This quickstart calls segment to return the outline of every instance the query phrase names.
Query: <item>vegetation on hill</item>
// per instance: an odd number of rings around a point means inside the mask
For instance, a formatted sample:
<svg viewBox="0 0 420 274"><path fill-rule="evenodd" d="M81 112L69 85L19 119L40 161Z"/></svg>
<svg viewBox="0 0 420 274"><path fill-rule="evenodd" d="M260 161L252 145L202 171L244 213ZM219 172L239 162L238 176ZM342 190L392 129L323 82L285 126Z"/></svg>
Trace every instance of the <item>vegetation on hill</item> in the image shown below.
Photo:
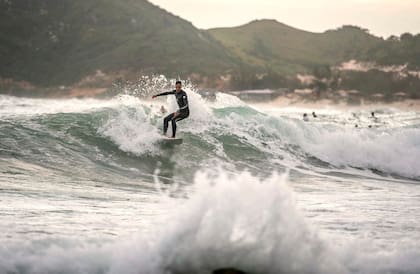
<svg viewBox="0 0 420 274"><path fill-rule="evenodd" d="M321 33L303 31L272 20L257 20L239 27L199 30L190 23L144 0L40 0L28 1L0 0L0 90L4 82L28 81L18 86L32 88L36 86L47 87L78 84L104 87L114 80L124 77L136 77L149 74L163 74L170 77L190 78L202 86L228 89L285 88L292 89L309 87L324 92L340 89L356 89L371 94L379 92L391 93L406 91L412 96L420 91L420 74L402 78L391 72L377 70L361 71L342 71L336 68L342 63L351 60L375 63L379 65L406 65L407 70L420 71L420 35L405 34L384 39L370 34L367 30L354 26L346 26ZM298 79L297 74L310 75L316 79L307 86ZM107 77L94 77L103 74Z"/></svg>
<svg viewBox="0 0 420 274"><path fill-rule="evenodd" d="M401 66L406 65L407 70L420 71L420 34L414 35L406 33L400 37L392 36L385 40L370 34L368 30L355 26L344 26L335 30L331 30L321 33L314 33L296 29L273 20L257 20L245 25L233 28L220 28L208 30L219 41L238 59L245 64L239 69L234 82L237 88L245 86L252 88L270 87L279 86L294 88L303 88L308 87L296 81L295 74L305 74L314 76L316 80L308 86L319 91L329 92L340 89L356 89L366 94L383 93L386 98L392 97L391 94L404 92L412 98L420 98L420 73L416 76L400 77L400 72L382 71L376 68L363 71L342 71L337 68L340 64L349 60L357 60L361 62L371 62L385 66Z"/></svg>
<svg viewBox="0 0 420 274"><path fill-rule="evenodd" d="M224 71L233 67L233 62L222 46L205 31L196 29L192 24L161 9L144 0L85 0L81 1L69 0L46 0L20 1L0 0L0 57L2 61L0 68L0 76L26 80L38 84L46 85L71 84L85 76L93 73L97 70L107 71L130 70L147 73L162 73L169 76L186 75L192 72L203 74L209 74L215 71Z"/></svg>
<svg viewBox="0 0 420 274"><path fill-rule="evenodd" d="M209 30L211 34L235 55L247 64L251 66L258 67L264 70L268 68L280 73L284 74L308 72L315 66L329 65L335 65L344 61L365 56L369 49L381 43L381 39L371 35L359 28L348 26L337 30L329 31L322 33L313 33L297 29L291 27L273 20L260 20L235 28L221 28Z"/></svg>

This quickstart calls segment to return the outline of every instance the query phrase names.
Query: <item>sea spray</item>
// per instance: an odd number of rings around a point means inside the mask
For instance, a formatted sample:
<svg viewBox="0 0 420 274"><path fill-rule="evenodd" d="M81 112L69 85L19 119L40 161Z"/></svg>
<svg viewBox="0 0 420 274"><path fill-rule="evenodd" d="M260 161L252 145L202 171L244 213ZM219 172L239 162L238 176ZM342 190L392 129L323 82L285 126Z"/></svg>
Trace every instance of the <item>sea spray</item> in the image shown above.
<svg viewBox="0 0 420 274"><path fill-rule="evenodd" d="M195 175L193 184L183 190L186 198L172 198L171 192L175 190L163 192L158 206L164 208L167 213L156 220L156 229L147 234L134 235L128 239L120 239L113 243L108 242L92 244L75 241L44 243L36 248L37 244L22 246L13 253L8 253L18 247L0 250L0 271L6 273L107 273L111 274L124 273L158 274L171 273L209 273L220 268L232 267L250 273L347 273L326 242L319 237L317 232L306 223L296 205L295 195L287 185L285 176L273 175L265 179L260 179L247 172L233 174L222 169L200 171ZM160 184L157 172L155 178L156 184Z"/></svg>
<svg viewBox="0 0 420 274"><path fill-rule="evenodd" d="M316 232L307 225L296 206L294 194L287 185L285 176L273 175L267 179L261 180L246 172L235 175L219 169L215 171L200 171L195 176L194 183L187 192L188 198L169 217L163 230L161 238L156 242L156 257L161 259L160 265L174 273L209 273L213 270L226 267L233 267L249 273L342 273L346 272L336 259L326 243L320 239Z"/></svg>

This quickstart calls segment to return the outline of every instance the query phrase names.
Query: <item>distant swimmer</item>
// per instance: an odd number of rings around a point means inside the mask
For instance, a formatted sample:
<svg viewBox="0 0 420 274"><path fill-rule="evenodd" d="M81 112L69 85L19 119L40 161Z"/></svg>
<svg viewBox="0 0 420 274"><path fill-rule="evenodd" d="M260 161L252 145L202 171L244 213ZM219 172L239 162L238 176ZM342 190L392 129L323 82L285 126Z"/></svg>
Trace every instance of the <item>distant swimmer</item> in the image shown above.
<svg viewBox="0 0 420 274"><path fill-rule="evenodd" d="M172 125L172 138L175 138L176 134L176 122L180 121L188 117L189 115L189 109L188 100L186 92L182 90L182 85L181 81L176 81L176 89L172 91L166 92L161 93L156 95L153 95L152 98L155 98L159 96L174 95L175 95L177 103L179 107L179 109L175 112L170 114L164 118L164 121L163 134L166 135L169 121L171 121Z"/></svg>
<svg viewBox="0 0 420 274"><path fill-rule="evenodd" d="M317 116L315 112L312 112L312 114L313 118L317 118Z"/></svg>
<svg viewBox="0 0 420 274"><path fill-rule="evenodd" d="M379 122L379 119L376 117L374 112L372 110L371 115L371 117L369 118L374 119L372 120L376 123Z"/></svg>
<svg viewBox="0 0 420 274"><path fill-rule="evenodd" d="M303 121L309 121L309 119L307 113L304 113L303 116Z"/></svg>

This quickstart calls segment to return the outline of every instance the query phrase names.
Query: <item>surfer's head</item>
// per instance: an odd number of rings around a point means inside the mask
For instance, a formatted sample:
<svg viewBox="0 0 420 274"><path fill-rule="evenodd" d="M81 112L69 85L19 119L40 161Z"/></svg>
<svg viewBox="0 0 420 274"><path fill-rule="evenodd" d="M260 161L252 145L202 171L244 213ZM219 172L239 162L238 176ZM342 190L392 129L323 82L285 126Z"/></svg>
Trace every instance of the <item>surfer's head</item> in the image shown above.
<svg viewBox="0 0 420 274"><path fill-rule="evenodd" d="M181 81L176 81L175 88L176 86L176 91L179 92L181 90L182 86L182 85Z"/></svg>

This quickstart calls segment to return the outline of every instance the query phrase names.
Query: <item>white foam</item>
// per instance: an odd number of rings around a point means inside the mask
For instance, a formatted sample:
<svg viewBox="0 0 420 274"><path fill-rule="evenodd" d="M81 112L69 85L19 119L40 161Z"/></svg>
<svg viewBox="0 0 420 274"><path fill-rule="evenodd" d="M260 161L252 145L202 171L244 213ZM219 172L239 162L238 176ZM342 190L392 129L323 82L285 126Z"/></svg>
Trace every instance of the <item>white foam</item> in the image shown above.
<svg viewBox="0 0 420 274"><path fill-rule="evenodd" d="M5 116L31 116L43 114L68 113L80 113L94 111L102 108L115 107L125 104L136 104L135 100L132 99L128 100L121 97L121 99L110 100L88 99L42 99L22 98L0 95L0 115Z"/></svg>
<svg viewBox="0 0 420 274"><path fill-rule="evenodd" d="M139 106L135 108L120 108L116 116L112 117L99 128L98 132L109 138L117 144L121 150L128 152L134 153L139 155L144 154L155 154L158 150L155 144L161 137L161 135L158 131L158 128L151 123L151 116L146 113L143 106Z"/></svg>
<svg viewBox="0 0 420 274"><path fill-rule="evenodd" d="M239 107L246 106L246 104L236 96L231 95L229 94L218 92L216 94L216 99L214 103L213 102L212 107L216 108L235 107Z"/></svg>
<svg viewBox="0 0 420 274"><path fill-rule="evenodd" d="M234 267L252 273L345 273L344 269L329 250L328 246L318 236L316 232L308 227L296 206L294 195L285 182L285 177L275 175L265 180L260 180L246 172L236 175L231 175L222 170L196 173L193 187L187 191L188 199L184 200L162 197L161 206L167 207L168 215L154 231L154 234L135 237L121 243L97 245L74 243L76 245L53 243L37 250L35 246L17 247L17 254L13 248L0 249L0 272L11 272L21 268L26 273L95 273L102 269L111 274L124 273L210 273L217 268Z"/></svg>
<svg viewBox="0 0 420 274"><path fill-rule="evenodd" d="M415 127L415 115L411 114L390 112L377 120L368 119L370 113L360 113L360 117L354 118L351 114L331 112L324 113L317 118L306 122L302 121L298 114L304 110L296 110L290 114L287 109L286 113L270 113L270 118L259 117L259 121L263 126L264 130L277 139L282 141L278 149L271 150L275 153L283 153L283 145L288 144L297 145L305 153L338 167L353 167L377 170L383 172L414 178L420 178L420 129ZM354 121L365 128L354 128ZM366 127L373 124L372 128ZM258 139L264 137L259 135ZM299 160L304 162L303 158Z"/></svg>
<svg viewBox="0 0 420 274"><path fill-rule="evenodd" d="M197 273L225 267L235 267L251 273L336 273L343 271L343 269L328 250L328 246L306 224L297 208L293 193L285 183L285 177L275 175L265 180L260 180L246 172L235 175L230 175L222 170L197 173L194 180L193 192L188 200L171 216L168 227L164 232L160 241L157 245L157 251L164 265L178 273Z"/></svg>
<svg viewBox="0 0 420 274"><path fill-rule="evenodd" d="M373 129L365 129L361 130L344 128L331 128L320 127L313 125L305 125L302 127L293 127L294 132L292 136L289 135L288 138L295 136L291 141L300 145L308 153L324 161L336 166L351 166L378 170L383 172L416 178L420 177L420 138L420 129L401 129L397 131L381 131Z"/></svg>
<svg viewBox="0 0 420 274"><path fill-rule="evenodd" d="M394 132L384 133L373 132L368 130L357 132L334 132L327 135L316 136L315 143L305 145L309 152L321 159L335 165L343 165L377 169L381 171L412 177L420 177L420 130L414 129L409 129Z"/></svg>
<svg viewBox="0 0 420 274"><path fill-rule="evenodd" d="M119 239L114 243L83 243L73 240L64 241L51 238L50 242L44 241L12 245L5 243L0 247L0 273L92 273L125 274L202 273L210 273L215 269L231 267L250 273L419 273L420 265L417 258L420 254L413 247L401 245L395 240L395 246L379 247L366 240L348 239L344 246L337 246L327 234L320 235L314 227L304 219L296 203L295 195L287 184L285 176L273 175L263 180L253 176L247 172L232 174L220 169L199 171L195 176L193 186L185 191L188 199L178 199L162 196L159 206L166 208L167 214L162 220L151 222L154 228L147 233L124 239Z"/></svg>

